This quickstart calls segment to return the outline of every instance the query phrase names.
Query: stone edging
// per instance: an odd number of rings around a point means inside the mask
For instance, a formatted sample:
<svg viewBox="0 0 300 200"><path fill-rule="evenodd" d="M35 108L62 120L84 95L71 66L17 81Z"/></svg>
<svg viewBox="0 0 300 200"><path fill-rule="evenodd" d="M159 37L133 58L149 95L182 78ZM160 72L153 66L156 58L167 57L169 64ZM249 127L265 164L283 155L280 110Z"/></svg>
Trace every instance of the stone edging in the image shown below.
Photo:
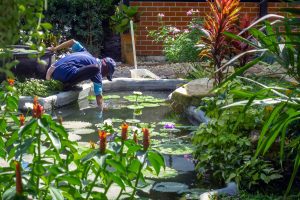
<svg viewBox="0 0 300 200"><path fill-rule="evenodd" d="M113 91L122 91L139 90L144 91L142 90L156 91L171 90L175 90L178 86L187 82L186 80L180 79L162 79L158 80L148 79L143 79L121 78L116 78L111 81L106 81L108 80L103 81L103 86L104 92ZM92 91L93 93L93 88L91 83L87 83L80 85L83 90L74 90L62 92L58 93L58 94L43 98L39 98L39 103L43 106L45 110L49 110L53 107L61 107L69 104L78 100L86 98ZM33 97L27 96L20 96L19 105L19 110L27 110L26 103L33 103Z"/></svg>

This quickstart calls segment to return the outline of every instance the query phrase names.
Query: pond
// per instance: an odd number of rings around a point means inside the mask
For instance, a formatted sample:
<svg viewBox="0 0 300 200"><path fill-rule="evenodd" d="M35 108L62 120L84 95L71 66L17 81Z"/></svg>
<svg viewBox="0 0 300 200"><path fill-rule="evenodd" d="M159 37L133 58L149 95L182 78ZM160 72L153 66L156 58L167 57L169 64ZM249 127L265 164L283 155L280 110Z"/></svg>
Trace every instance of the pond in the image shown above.
<svg viewBox="0 0 300 200"><path fill-rule="evenodd" d="M139 191L138 196L156 199L161 199L163 194L163 199L173 199L179 197L178 191L173 191L159 192L152 188L159 183L172 182L180 183L183 187L181 192L187 192L188 188L195 188L200 187L208 189L212 187L211 183L204 182L198 183L195 168L195 164L191 154L193 150L190 139L192 133L197 127L191 126L189 122L182 116L175 115L172 110L169 104L165 102L170 92L143 92L142 96L137 96L130 92L114 92L105 94L105 108L102 114L97 106L93 97L78 102L72 105L62 108L53 111L52 115L62 117L64 125L71 135L75 136L75 140L79 140L82 145L89 146L90 141L97 143L98 139L97 128L106 120L111 120L115 127L119 127L124 120L131 126L140 126L150 128L151 142L152 147L164 155L167 170L161 173L158 177L149 173L145 175L151 182L150 188L146 191ZM168 124L175 124L175 128L169 129L165 129L163 125Z"/></svg>

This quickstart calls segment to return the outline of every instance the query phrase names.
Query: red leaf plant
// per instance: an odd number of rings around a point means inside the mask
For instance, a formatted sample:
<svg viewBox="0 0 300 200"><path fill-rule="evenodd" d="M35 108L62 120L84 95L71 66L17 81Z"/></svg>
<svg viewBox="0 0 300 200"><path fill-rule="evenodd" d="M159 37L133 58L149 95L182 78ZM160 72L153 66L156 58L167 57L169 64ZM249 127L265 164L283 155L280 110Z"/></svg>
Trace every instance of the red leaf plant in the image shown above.
<svg viewBox="0 0 300 200"><path fill-rule="evenodd" d="M100 143L100 153L103 154L104 154L106 150L107 140L107 135L106 131L102 130L100 130L98 131Z"/></svg>
<svg viewBox="0 0 300 200"><path fill-rule="evenodd" d="M231 54L232 52L233 56L238 55L244 52L251 50L252 48L250 45L239 40L232 40L230 45L231 47ZM243 15L233 28L232 31L235 34L237 34L244 30L246 28L250 26L252 21L248 14L244 15ZM242 67L251 59L251 55L247 54L245 54L245 55L239 58L238 61L239 62L238 67ZM240 35L242 37L246 39L250 37L252 35L248 32L250 31L245 31L244 33Z"/></svg>
<svg viewBox="0 0 300 200"><path fill-rule="evenodd" d="M200 57L204 57L209 58L214 69L216 71L221 68L222 62L228 53L229 52L227 38L224 34L224 32L230 32L238 18L238 13L240 9L239 4L239 0L217 0L213 1L211 0L207 0L210 7L211 12L206 15L202 31L205 35L201 37L201 42L203 47L200 53ZM214 78L217 85L222 81L223 77L223 72L224 71L220 70L214 74Z"/></svg>
<svg viewBox="0 0 300 200"><path fill-rule="evenodd" d="M149 148L150 144L150 137L149 130L147 128L143 128L142 130L143 134L143 148L145 151Z"/></svg>

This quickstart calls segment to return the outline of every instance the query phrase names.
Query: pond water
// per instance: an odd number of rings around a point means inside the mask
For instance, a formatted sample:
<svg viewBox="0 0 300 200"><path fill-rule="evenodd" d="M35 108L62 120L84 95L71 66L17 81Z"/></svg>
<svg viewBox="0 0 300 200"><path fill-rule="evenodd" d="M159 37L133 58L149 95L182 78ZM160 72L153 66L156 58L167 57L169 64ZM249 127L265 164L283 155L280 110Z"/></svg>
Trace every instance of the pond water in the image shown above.
<svg viewBox="0 0 300 200"><path fill-rule="evenodd" d="M190 188L200 187L211 188L211 184L203 182L199 183L196 176L195 165L191 155L192 149L190 138L193 128L186 119L181 116L175 115L168 104L161 100L166 99L170 92L143 92L143 96L153 96L156 100L152 99L152 103L144 104L141 101L138 105L146 106L138 112L127 107L136 103L130 102L126 96L131 95L132 98L132 92L118 92L116 93L106 93L105 97L111 97L111 99L105 99L105 108L102 115L94 100L90 100L86 99L72 105L53 111L53 116L62 116L64 123L69 132L77 134L81 137L80 142L98 141L97 126L107 119L114 119L114 127L121 126L121 122L126 120L132 126L136 126L138 121L143 123L152 124L153 129L151 134L151 139L152 147L162 153L165 159L166 166L172 170L171 173L161 177L151 177L154 185L161 182L176 182L185 184ZM164 193L163 198L160 192L150 190L147 192L137 192L142 197L157 199L176 199L179 195L172 193ZM165 122L171 122L176 124L176 128L173 133L166 131L163 127ZM87 123L83 129L77 126L81 123ZM154 106L153 101L158 103ZM82 131L82 135L78 130ZM77 125L71 126L77 123Z"/></svg>

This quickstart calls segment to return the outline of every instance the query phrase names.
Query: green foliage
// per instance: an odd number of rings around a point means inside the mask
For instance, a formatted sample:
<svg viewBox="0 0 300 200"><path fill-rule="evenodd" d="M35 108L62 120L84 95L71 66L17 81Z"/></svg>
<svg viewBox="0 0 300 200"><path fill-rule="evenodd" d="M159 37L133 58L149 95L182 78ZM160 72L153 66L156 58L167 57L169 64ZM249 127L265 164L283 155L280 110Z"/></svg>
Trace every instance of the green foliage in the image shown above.
<svg viewBox="0 0 300 200"><path fill-rule="evenodd" d="M168 61L173 62L194 62L199 61L199 56L198 58L199 51L195 45L198 43L199 37L203 35L200 30L201 28L202 22L199 18L193 17L186 30L180 30L175 27L169 25L165 25L163 21L163 17L159 15L158 18L161 25L157 30L149 30L148 35L153 38L155 42L162 43L163 45L163 51Z"/></svg>
<svg viewBox="0 0 300 200"><path fill-rule="evenodd" d="M104 36L103 23L108 20L114 9L113 6L113 0L71 0L73 1L65 0L52 0L48 2L48 8L45 14L45 19L53 25L53 29L52 30L54 35L60 35L66 38L73 38L83 43L83 44L92 54L99 55L102 47L101 45L103 41Z"/></svg>
<svg viewBox="0 0 300 200"><path fill-rule="evenodd" d="M127 6L122 3L121 3L117 6L116 6L114 15L110 17L110 24L112 28L116 33L120 33L129 32L130 28L130 20L134 21L132 22L137 22L141 13L138 13L138 7L136 6Z"/></svg>
<svg viewBox="0 0 300 200"><path fill-rule="evenodd" d="M63 89L63 85L61 82L54 80L50 80L32 79L28 79L23 82L16 82L16 88L19 94L23 96L33 96L46 97L57 93Z"/></svg>
<svg viewBox="0 0 300 200"><path fill-rule="evenodd" d="M63 125L53 120L51 116L47 114L36 115L37 110L33 110L34 117L26 116L23 125L16 116L18 105L18 94L14 86L4 82L1 89L0 96L1 107L0 152L1 163L7 163L0 168L0 195L6 199L14 199L19 198L26 199L26 197L37 199L41 198L48 199L91 199L107 199L107 192L114 182L121 188L120 194L133 198L137 189L146 185L142 169L147 169L152 173L159 174L162 168L165 168L165 164L164 159L161 154L149 148L146 151L141 144L137 144L131 138L126 140L122 139L119 133L107 144L104 152L100 152L96 145L91 143L91 148L81 147L75 142L71 142L68 137L69 135ZM102 131L116 133L120 131L111 124L104 123L102 127ZM16 187L15 177L23 179L23 187L21 194L17 194ZM16 174L14 161L21 163L21 175ZM129 194L125 191L125 187L129 187L133 188L133 192ZM103 192L93 192L94 187L99 187L103 189ZM88 126L88 123L81 122L80 127ZM101 139L100 146L104 143Z"/></svg>
<svg viewBox="0 0 300 200"><path fill-rule="evenodd" d="M235 107L230 109L221 109L219 108L231 103L240 98L239 92L232 92L241 90L248 91L256 91L255 87L245 85L238 81L236 81L218 89L216 97L207 97L203 99L203 104L201 108L206 111L207 115L211 120L206 124L201 124L194 136L193 141L196 146L195 156L198 160L197 169L199 169L201 175L208 173L212 175L220 181L227 181L234 180L243 188L248 189L252 189L259 184L263 183L267 184L272 180L280 178L281 176L278 170L275 170L273 165L267 161L259 157L253 162L251 158L255 152L254 146L251 142L251 131L260 129L264 121L265 114L263 107L250 108L243 112L243 108L239 107Z"/></svg>

